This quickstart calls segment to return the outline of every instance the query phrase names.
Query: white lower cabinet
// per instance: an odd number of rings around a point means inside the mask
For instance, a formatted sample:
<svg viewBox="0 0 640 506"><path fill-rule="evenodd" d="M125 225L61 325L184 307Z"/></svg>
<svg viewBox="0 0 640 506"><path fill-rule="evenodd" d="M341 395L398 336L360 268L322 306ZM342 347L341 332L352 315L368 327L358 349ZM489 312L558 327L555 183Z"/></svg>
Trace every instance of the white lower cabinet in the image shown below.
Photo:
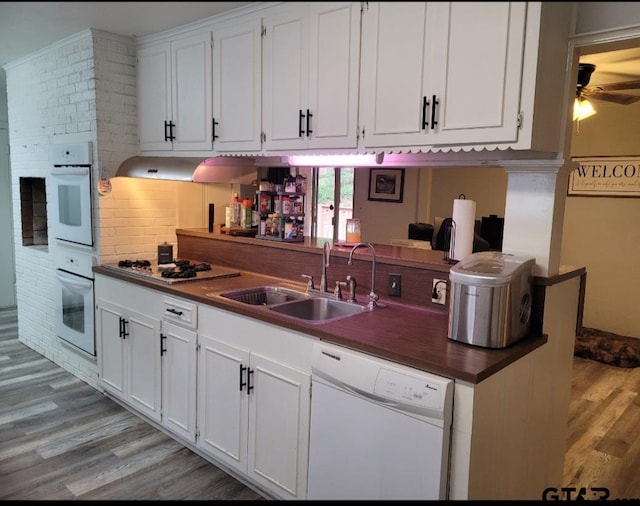
<svg viewBox="0 0 640 506"><path fill-rule="evenodd" d="M112 303L103 299L97 298L96 328L99 340L99 356L101 383L105 390L155 421L161 421L161 370L160 347L160 320Z"/></svg>
<svg viewBox="0 0 640 506"><path fill-rule="evenodd" d="M162 346L162 425L176 434L191 442L195 442L196 428L196 357L197 335L195 330L183 328L177 325L163 321L161 334Z"/></svg>
<svg viewBox="0 0 640 506"><path fill-rule="evenodd" d="M306 499L309 440L312 338L219 309L164 295L160 292L106 276L96 275L96 326L99 351L98 360L102 386L106 391L140 413L157 422L184 441L192 443L214 462L219 462L237 471L268 494L280 499Z"/></svg>
<svg viewBox="0 0 640 506"><path fill-rule="evenodd" d="M306 498L311 377L309 372L284 364L282 360L273 359L286 349L287 335L281 342L277 336L271 340L270 326L265 324L261 330L256 322L218 313L220 319L233 318L231 333L224 331L227 327L222 320L219 325L200 327L199 336L200 347L198 361L198 434L197 446L203 451L246 475L249 479L279 498L288 499ZM251 339L262 342L259 347L263 348L266 342L271 350L270 357L265 356L262 349L254 352L251 345ZM306 340L304 336L294 336L294 339Z"/></svg>

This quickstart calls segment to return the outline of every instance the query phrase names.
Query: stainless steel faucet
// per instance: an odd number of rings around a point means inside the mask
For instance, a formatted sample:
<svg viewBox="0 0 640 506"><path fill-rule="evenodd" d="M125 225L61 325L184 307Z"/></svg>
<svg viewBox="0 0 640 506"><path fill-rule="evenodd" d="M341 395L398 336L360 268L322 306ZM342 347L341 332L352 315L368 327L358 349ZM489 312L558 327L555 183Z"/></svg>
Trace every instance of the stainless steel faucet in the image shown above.
<svg viewBox="0 0 640 506"><path fill-rule="evenodd" d="M327 291L327 269L330 265L330 255L331 247L329 242L325 242L323 249L323 260L322 274L320 284L320 289L323 293Z"/></svg>
<svg viewBox="0 0 640 506"><path fill-rule="evenodd" d="M369 310L373 310L377 305L378 296L375 292L375 277L376 261L375 250L372 244L368 243L364 243L360 242L353 246L350 252L348 261L348 265L352 265L352 257L355 250L361 247L367 247L371 250L372 256L371 281L371 290L369 294L369 302L367 306ZM355 286L354 289L355 292Z"/></svg>

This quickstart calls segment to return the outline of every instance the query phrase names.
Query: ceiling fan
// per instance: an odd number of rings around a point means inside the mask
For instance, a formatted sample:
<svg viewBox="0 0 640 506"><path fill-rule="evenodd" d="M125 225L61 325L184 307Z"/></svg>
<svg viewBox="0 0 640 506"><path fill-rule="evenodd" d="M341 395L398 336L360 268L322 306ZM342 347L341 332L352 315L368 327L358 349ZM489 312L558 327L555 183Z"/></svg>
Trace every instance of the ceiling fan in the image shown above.
<svg viewBox="0 0 640 506"><path fill-rule="evenodd" d="M631 90L640 89L640 80L625 81L591 86L588 86L592 74L596 68L595 64L585 63L579 63L576 97L579 101L586 98L611 102L623 105L628 105L640 101L640 96L628 94L611 93L623 90Z"/></svg>

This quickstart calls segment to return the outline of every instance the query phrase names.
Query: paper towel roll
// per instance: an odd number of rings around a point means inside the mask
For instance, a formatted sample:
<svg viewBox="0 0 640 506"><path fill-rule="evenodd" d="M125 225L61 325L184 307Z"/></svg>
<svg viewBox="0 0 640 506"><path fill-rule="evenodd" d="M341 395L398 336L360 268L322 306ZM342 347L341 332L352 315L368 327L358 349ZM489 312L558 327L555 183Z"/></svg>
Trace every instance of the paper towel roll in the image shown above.
<svg viewBox="0 0 640 506"><path fill-rule="evenodd" d="M450 259L458 261L473 253L473 244L475 224L476 202L472 200L464 199L455 199L453 206L452 219L454 223L454 227L451 240L449 254Z"/></svg>

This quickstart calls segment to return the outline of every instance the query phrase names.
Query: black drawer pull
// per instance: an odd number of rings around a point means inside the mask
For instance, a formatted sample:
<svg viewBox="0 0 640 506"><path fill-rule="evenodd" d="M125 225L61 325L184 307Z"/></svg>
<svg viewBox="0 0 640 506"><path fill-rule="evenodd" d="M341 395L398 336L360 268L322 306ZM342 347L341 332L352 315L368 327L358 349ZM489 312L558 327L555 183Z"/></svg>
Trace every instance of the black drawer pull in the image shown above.
<svg viewBox="0 0 640 506"><path fill-rule="evenodd" d="M246 383L243 378L243 375L244 371L248 368L240 364L240 372L239 377L240 379L239 383L239 387L240 391L242 391L244 386L246 386Z"/></svg>
<svg viewBox="0 0 640 506"><path fill-rule="evenodd" d="M422 128L423 130L427 128L428 127L428 123L426 119L427 115L427 108L429 105L429 101L428 101L426 96L423 96L422 113Z"/></svg>
<svg viewBox="0 0 640 506"><path fill-rule="evenodd" d="M439 103L440 102L436 99L436 95L433 95L432 98L431 120L431 129L433 130L437 124L437 121L435 120L436 114L436 107Z"/></svg>
<svg viewBox="0 0 640 506"><path fill-rule="evenodd" d="M252 369L248 368L247 385L247 394L250 394L254 387L253 386L251 382L252 377L254 372Z"/></svg>
<svg viewBox="0 0 640 506"><path fill-rule="evenodd" d="M302 110L299 110L299 137L302 137L304 132L303 133L303 128L302 123L305 116Z"/></svg>
<svg viewBox="0 0 640 506"><path fill-rule="evenodd" d="M181 311L179 311L173 308L167 308L166 311L170 313L172 313L178 316L182 316L183 314L183 312Z"/></svg>
<svg viewBox="0 0 640 506"><path fill-rule="evenodd" d="M215 122L215 118L212 118L212 141L216 141L214 140L219 137L219 136L215 134L215 126L219 124L216 120Z"/></svg>

